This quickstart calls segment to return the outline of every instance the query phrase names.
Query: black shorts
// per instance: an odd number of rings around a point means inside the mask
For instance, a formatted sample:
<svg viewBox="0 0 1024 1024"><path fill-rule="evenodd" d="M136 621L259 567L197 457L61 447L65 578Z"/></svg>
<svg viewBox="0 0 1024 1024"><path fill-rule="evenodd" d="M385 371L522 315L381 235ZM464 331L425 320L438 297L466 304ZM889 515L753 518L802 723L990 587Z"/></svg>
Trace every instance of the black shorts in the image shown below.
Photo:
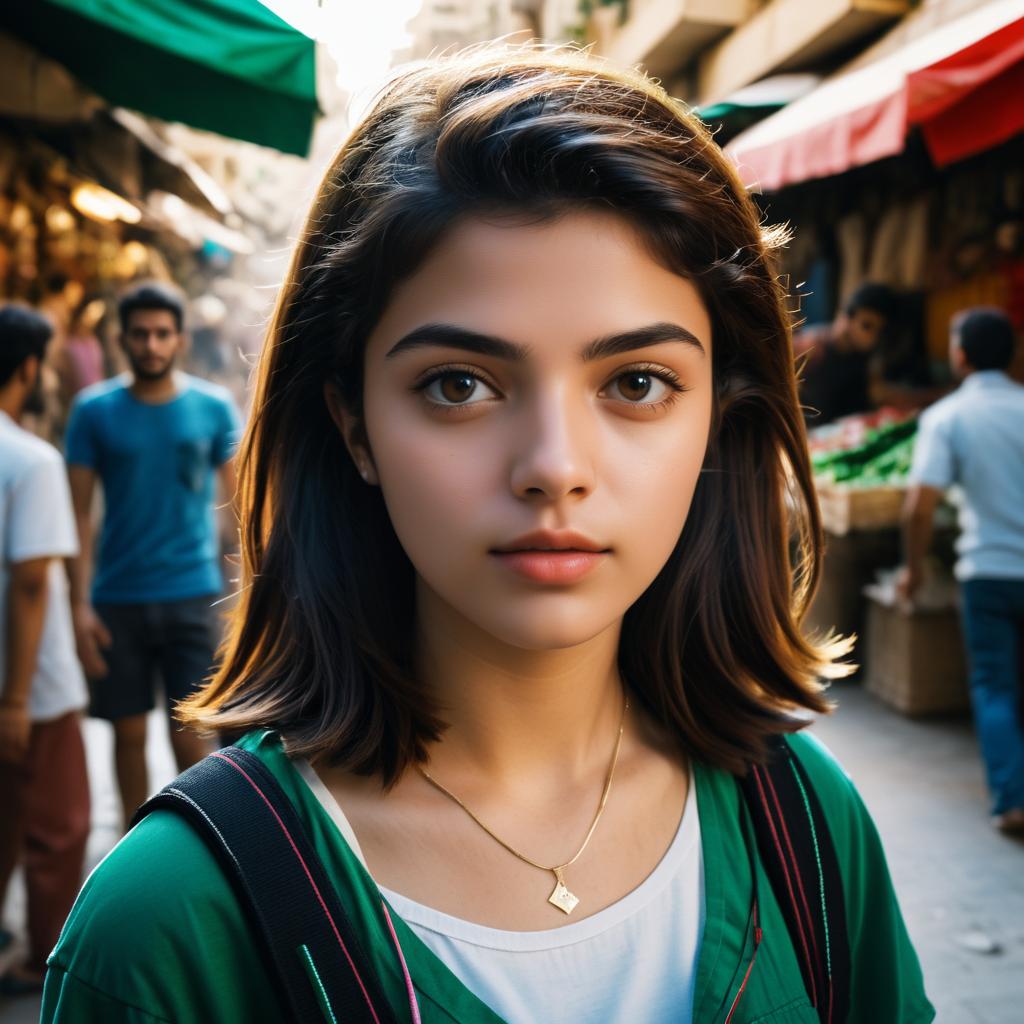
<svg viewBox="0 0 1024 1024"><path fill-rule="evenodd" d="M154 708L156 688L159 679L169 711L179 701L192 694L211 672L220 635L220 617L214 604L218 595L206 595L182 600L124 604L96 604L96 612L112 636L112 646L100 650L110 670L105 677L91 681L90 715L109 720L147 713Z"/></svg>

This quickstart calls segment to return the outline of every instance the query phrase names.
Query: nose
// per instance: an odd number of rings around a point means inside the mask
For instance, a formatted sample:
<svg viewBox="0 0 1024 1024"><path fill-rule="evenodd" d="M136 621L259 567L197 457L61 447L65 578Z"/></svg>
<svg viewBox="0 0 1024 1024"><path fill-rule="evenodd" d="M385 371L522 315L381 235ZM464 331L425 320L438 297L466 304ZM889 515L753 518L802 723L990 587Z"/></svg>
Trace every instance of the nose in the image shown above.
<svg viewBox="0 0 1024 1024"><path fill-rule="evenodd" d="M539 398L523 411L523 415L514 426L516 435L510 480L513 493L521 499L555 501L568 497L581 498L592 492L595 482L594 464L592 457L596 427L584 403L571 401L567 395L556 392Z"/></svg>

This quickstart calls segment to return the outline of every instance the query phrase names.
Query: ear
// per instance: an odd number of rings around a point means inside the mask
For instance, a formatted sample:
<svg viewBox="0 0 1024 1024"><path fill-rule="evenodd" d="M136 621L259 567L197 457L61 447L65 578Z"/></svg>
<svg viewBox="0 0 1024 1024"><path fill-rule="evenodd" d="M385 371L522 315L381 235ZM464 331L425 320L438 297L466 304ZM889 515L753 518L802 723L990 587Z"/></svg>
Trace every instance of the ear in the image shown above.
<svg viewBox="0 0 1024 1024"><path fill-rule="evenodd" d="M950 363L955 376L962 377L969 368L965 354L959 344L954 343L950 348Z"/></svg>
<svg viewBox="0 0 1024 1024"><path fill-rule="evenodd" d="M324 397L330 416L342 437L349 453L359 473L368 484L375 485L379 482L362 418L354 414L345 402L336 384L332 380L324 383Z"/></svg>

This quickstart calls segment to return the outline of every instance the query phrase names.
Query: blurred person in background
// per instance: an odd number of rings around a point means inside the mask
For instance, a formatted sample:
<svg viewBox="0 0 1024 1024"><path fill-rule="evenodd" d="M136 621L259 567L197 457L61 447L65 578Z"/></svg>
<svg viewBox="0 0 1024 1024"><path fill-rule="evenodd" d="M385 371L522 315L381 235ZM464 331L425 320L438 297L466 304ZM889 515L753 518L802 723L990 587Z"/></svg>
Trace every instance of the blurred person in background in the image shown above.
<svg viewBox="0 0 1024 1024"><path fill-rule="evenodd" d="M43 286L43 293L38 305L38 310L49 322L52 332L51 339L47 347L47 359L52 359L55 350L60 349L71 325L74 310L80 305L84 295L84 289L81 283L62 271L54 271L47 276Z"/></svg>
<svg viewBox="0 0 1024 1024"><path fill-rule="evenodd" d="M898 581L900 598L909 603L922 582L924 560L931 545L934 511L948 488L957 483L963 491L956 575L961 584L963 629L970 668L970 685L978 734L992 798L993 824L1004 832L1024 833L1024 741L1020 688L1024 670L1024 489L1024 388L1006 374L1014 356L1015 338L1009 318L1000 310L978 307L960 315L951 326L950 363L955 376L963 381L955 392L921 414L903 519L904 561Z"/></svg>
<svg viewBox="0 0 1024 1024"><path fill-rule="evenodd" d="M40 368L40 379L36 394L22 418L21 426L60 447L66 421L68 404L62 394L62 381L59 366L75 312L81 305L85 290L81 283L60 271L50 274L45 283L38 309L50 325L52 334L47 346L47 354Z"/></svg>
<svg viewBox="0 0 1024 1024"><path fill-rule="evenodd" d="M851 414L866 412L881 403L883 397L880 364L876 356L885 331L896 310L896 295L887 285L866 282L855 290L841 313L832 323L806 327L794 335L793 345L799 366L802 357L800 397L809 426L818 426Z"/></svg>
<svg viewBox="0 0 1024 1024"><path fill-rule="evenodd" d="M120 341L130 367L128 374L83 390L73 406L66 435L66 454L81 550L72 572L72 603L78 651L92 686L91 713L114 724L117 779L126 821L147 796L146 715L155 706L155 687L159 676L169 712L201 683L212 668L219 630L214 603L222 589L215 507L215 476L219 476L225 502L232 501L236 487L232 459L240 425L235 405L226 389L174 370L186 343L183 300L174 288L147 282L128 292L119 302ZM171 725L171 742L180 771L202 758L209 746L199 736ZM104 512L97 564L93 574L93 502L97 481L103 486Z"/></svg>
<svg viewBox="0 0 1024 1024"><path fill-rule="evenodd" d="M80 391L103 380L107 374L104 347L97 334L97 328L106 310L106 305L102 299L90 296L80 304L71 320L67 338L58 355L55 366L60 380L60 394L66 408Z"/></svg>
<svg viewBox="0 0 1024 1024"><path fill-rule="evenodd" d="M19 858L24 863L28 902L29 955L27 961L0 976L0 995L19 995L41 990L46 961L78 891L89 830L90 803L79 715L87 701L86 683L76 657L63 559L77 553L77 538L66 476L60 454L49 444L19 426L19 419L38 403L40 368L52 330L47 319L25 306L0 305L0 536L3 546L0 561L0 873L0 903ZM4 932L0 944L7 945L12 937Z"/></svg>

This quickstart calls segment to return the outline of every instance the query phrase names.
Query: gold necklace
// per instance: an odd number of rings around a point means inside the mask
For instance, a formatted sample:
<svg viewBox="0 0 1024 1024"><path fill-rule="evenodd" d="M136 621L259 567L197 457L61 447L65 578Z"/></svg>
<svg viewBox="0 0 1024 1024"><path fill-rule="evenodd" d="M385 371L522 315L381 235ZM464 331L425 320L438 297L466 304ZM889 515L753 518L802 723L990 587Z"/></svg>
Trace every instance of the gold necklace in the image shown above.
<svg viewBox="0 0 1024 1024"><path fill-rule="evenodd" d="M580 901L566 886L564 872L582 855L594 833L607 804L623 736L625 715L629 705L627 697L624 701L617 738L598 808L590 827L580 847L571 859L556 866L543 865L526 856L494 833L463 801L435 779L421 766L417 765L418 770L430 784L454 802L482 829L493 839L520 860L536 868L553 873L557 882L547 901L569 916Z"/></svg>

